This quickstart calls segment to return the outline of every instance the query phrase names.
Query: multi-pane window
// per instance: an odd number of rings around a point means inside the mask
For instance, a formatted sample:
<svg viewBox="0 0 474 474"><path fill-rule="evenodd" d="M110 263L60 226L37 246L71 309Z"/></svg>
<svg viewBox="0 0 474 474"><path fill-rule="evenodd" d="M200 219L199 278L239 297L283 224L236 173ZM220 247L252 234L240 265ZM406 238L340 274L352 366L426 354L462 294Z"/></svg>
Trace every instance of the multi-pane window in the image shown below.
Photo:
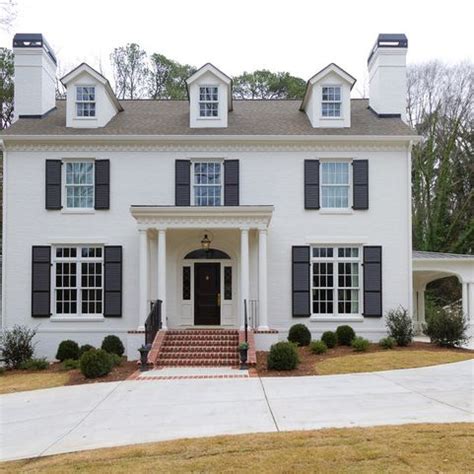
<svg viewBox="0 0 474 474"><path fill-rule="evenodd" d="M81 208L92 209L94 206L94 163L90 161L79 162L80 161L65 162L65 192L66 208Z"/></svg>
<svg viewBox="0 0 474 474"><path fill-rule="evenodd" d="M360 252L358 247L312 247L312 313L316 315L336 316L341 315L358 315L360 310Z"/></svg>
<svg viewBox="0 0 474 474"><path fill-rule="evenodd" d="M200 117L218 117L218 86L204 86L200 87L199 98L199 113Z"/></svg>
<svg viewBox="0 0 474 474"><path fill-rule="evenodd" d="M321 208L349 208L350 184L350 162L323 162L321 165Z"/></svg>
<svg viewBox="0 0 474 474"><path fill-rule="evenodd" d="M96 115L95 86L76 86L76 113L77 117L95 117Z"/></svg>
<svg viewBox="0 0 474 474"><path fill-rule="evenodd" d="M330 117L335 118L341 117L341 86L323 86L322 89L322 117Z"/></svg>
<svg viewBox="0 0 474 474"><path fill-rule="evenodd" d="M103 247L79 246L69 246L67 247L56 247L54 254L54 280L55 309L56 315L76 316L99 315L103 313Z"/></svg>
<svg viewBox="0 0 474 474"><path fill-rule="evenodd" d="M194 205L199 206L218 206L222 204L222 163L218 162L195 162L193 165L193 181Z"/></svg>

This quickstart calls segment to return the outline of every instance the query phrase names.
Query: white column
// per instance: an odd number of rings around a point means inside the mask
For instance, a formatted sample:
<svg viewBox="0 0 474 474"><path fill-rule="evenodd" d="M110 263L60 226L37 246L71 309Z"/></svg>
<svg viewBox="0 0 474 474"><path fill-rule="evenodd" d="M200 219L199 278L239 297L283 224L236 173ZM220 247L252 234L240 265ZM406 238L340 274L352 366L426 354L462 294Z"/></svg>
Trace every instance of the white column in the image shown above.
<svg viewBox="0 0 474 474"><path fill-rule="evenodd" d="M241 260L240 264L241 288L241 299L240 297L241 305L241 328L243 328L245 323L244 302L246 299L249 306L249 230L245 228L241 230L241 254L240 256Z"/></svg>
<svg viewBox="0 0 474 474"><path fill-rule="evenodd" d="M158 247L157 252L158 260L157 264L158 272L157 279L158 277L158 299L162 301L162 328L167 329L166 295L166 231L163 229L159 229L157 243Z"/></svg>
<svg viewBox="0 0 474 474"><path fill-rule="evenodd" d="M468 309L467 314L468 312L469 318L468 319L471 324L474 324L474 282L470 282L469 281L467 290L468 298Z"/></svg>
<svg viewBox="0 0 474 474"><path fill-rule="evenodd" d="M464 315L466 316L469 314L468 295L468 283L466 282L462 282L462 310Z"/></svg>
<svg viewBox="0 0 474 474"><path fill-rule="evenodd" d="M148 303L148 253L147 230L143 229L139 229L139 273L138 277L139 291L139 302L138 306L139 322L139 329L143 330L146 319L149 312Z"/></svg>
<svg viewBox="0 0 474 474"><path fill-rule="evenodd" d="M259 278L258 283L259 299L258 303L259 325L260 330L269 330L268 323L267 296L267 229L260 229L259 234L258 273Z"/></svg>

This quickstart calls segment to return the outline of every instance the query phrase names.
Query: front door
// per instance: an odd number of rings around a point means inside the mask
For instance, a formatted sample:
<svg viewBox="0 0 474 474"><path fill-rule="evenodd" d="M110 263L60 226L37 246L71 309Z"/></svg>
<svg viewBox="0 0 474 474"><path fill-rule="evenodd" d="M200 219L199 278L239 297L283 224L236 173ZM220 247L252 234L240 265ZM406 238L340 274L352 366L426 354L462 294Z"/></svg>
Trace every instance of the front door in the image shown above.
<svg viewBox="0 0 474 474"><path fill-rule="evenodd" d="M194 321L195 325L220 325L220 263L195 263L194 268Z"/></svg>

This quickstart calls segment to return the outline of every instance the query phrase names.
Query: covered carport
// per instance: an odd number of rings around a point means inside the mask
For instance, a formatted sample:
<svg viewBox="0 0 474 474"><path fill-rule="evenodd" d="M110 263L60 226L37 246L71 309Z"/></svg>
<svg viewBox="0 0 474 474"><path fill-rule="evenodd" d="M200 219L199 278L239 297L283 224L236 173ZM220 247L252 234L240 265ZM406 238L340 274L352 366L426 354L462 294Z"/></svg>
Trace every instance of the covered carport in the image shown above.
<svg viewBox="0 0 474 474"><path fill-rule="evenodd" d="M470 324L470 328L469 333L472 334L472 330L474 326L474 255L468 255L420 251L413 251L413 296L414 320L417 331L421 332L423 323L425 322L425 293L427 284L433 281L450 276L456 276L462 286L462 309Z"/></svg>

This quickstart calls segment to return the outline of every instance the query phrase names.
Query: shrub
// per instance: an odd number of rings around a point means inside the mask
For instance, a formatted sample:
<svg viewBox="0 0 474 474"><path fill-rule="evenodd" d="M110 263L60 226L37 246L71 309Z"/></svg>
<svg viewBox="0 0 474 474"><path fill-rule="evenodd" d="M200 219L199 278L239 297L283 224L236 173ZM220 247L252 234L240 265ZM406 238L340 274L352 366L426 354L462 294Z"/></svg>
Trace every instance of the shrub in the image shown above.
<svg viewBox="0 0 474 474"><path fill-rule="evenodd" d="M431 311L431 312L427 317L427 321L423 328L424 333L430 337L431 342L435 343L441 346L453 347L461 345L469 340L466 334L468 328L468 324L462 310L446 310L439 308Z"/></svg>
<svg viewBox="0 0 474 474"><path fill-rule="evenodd" d="M5 374L6 370L6 368L4 367L0 367L0 375L1 375Z"/></svg>
<svg viewBox="0 0 474 474"><path fill-rule="evenodd" d="M302 324L295 324L290 328L288 337L288 341L292 342L300 346L308 346L311 341L311 334L309 330L306 325Z"/></svg>
<svg viewBox="0 0 474 474"><path fill-rule="evenodd" d="M74 341L70 340L64 340L59 344L56 356L56 359L62 362L67 359L71 359L75 360L79 359L80 353L78 344Z"/></svg>
<svg viewBox="0 0 474 474"><path fill-rule="evenodd" d="M113 367L118 366L120 366L122 363L123 362L122 357L118 356L118 355L113 353L109 353L109 355L111 359Z"/></svg>
<svg viewBox="0 0 474 474"><path fill-rule="evenodd" d="M355 337L355 333L351 326L345 325L341 325L343 326L338 326L336 330L336 335L338 344L349 346L351 345L352 341Z"/></svg>
<svg viewBox="0 0 474 474"><path fill-rule="evenodd" d="M80 361L78 360L71 359L67 359L65 360L64 360L62 365L63 369L68 371L69 370L79 369L80 365Z"/></svg>
<svg viewBox="0 0 474 474"><path fill-rule="evenodd" d="M122 342L119 337L118 337L114 335L109 335L104 338L101 348L105 351L109 353L117 354L118 356L122 356L125 350Z"/></svg>
<svg viewBox="0 0 474 474"><path fill-rule="evenodd" d="M322 354L326 352L328 348L325 342L321 341L312 341L310 345L310 348L313 353L318 354Z"/></svg>
<svg viewBox="0 0 474 474"><path fill-rule="evenodd" d="M299 358L296 346L293 342L279 342L271 346L267 361L268 368L275 370L293 370L298 366L299 362Z"/></svg>
<svg viewBox="0 0 474 474"><path fill-rule="evenodd" d="M32 358L25 361L20 364L19 368L23 370L44 370L48 368L49 364L46 358Z"/></svg>
<svg viewBox="0 0 474 474"><path fill-rule="evenodd" d="M411 343L414 335L413 323L406 309L399 307L401 308L391 310L387 313L386 320L386 326L389 332L389 335L394 338L399 346L406 346Z"/></svg>
<svg viewBox="0 0 474 474"><path fill-rule="evenodd" d="M393 349L396 343L395 339L393 337L387 336L389 337L382 338L379 342L379 346L383 348L384 349Z"/></svg>
<svg viewBox="0 0 474 474"><path fill-rule="evenodd" d="M352 348L357 352L366 352L370 345L370 341L362 337L357 336L355 336L351 343Z"/></svg>
<svg viewBox="0 0 474 474"><path fill-rule="evenodd" d="M334 348L337 344L337 336L335 332L331 331L327 331L323 333L321 337L321 341L322 341L326 344L327 348Z"/></svg>
<svg viewBox="0 0 474 474"><path fill-rule="evenodd" d="M113 364L112 358L109 353L104 350L100 349L93 349L95 350L90 350L83 354L80 360L80 369L82 374L87 378L95 378L107 375L111 371Z"/></svg>
<svg viewBox="0 0 474 474"><path fill-rule="evenodd" d="M89 350L94 349L95 349L95 347L89 344L85 344L81 346L79 350L79 355L81 356L86 352Z"/></svg>
<svg viewBox="0 0 474 474"><path fill-rule="evenodd" d="M8 368L19 368L22 363L29 359L31 359L34 353L34 345L32 341L36 333L36 330L28 328L25 326L16 325L9 329L2 330L1 339L2 353L5 364Z"/></svg>

